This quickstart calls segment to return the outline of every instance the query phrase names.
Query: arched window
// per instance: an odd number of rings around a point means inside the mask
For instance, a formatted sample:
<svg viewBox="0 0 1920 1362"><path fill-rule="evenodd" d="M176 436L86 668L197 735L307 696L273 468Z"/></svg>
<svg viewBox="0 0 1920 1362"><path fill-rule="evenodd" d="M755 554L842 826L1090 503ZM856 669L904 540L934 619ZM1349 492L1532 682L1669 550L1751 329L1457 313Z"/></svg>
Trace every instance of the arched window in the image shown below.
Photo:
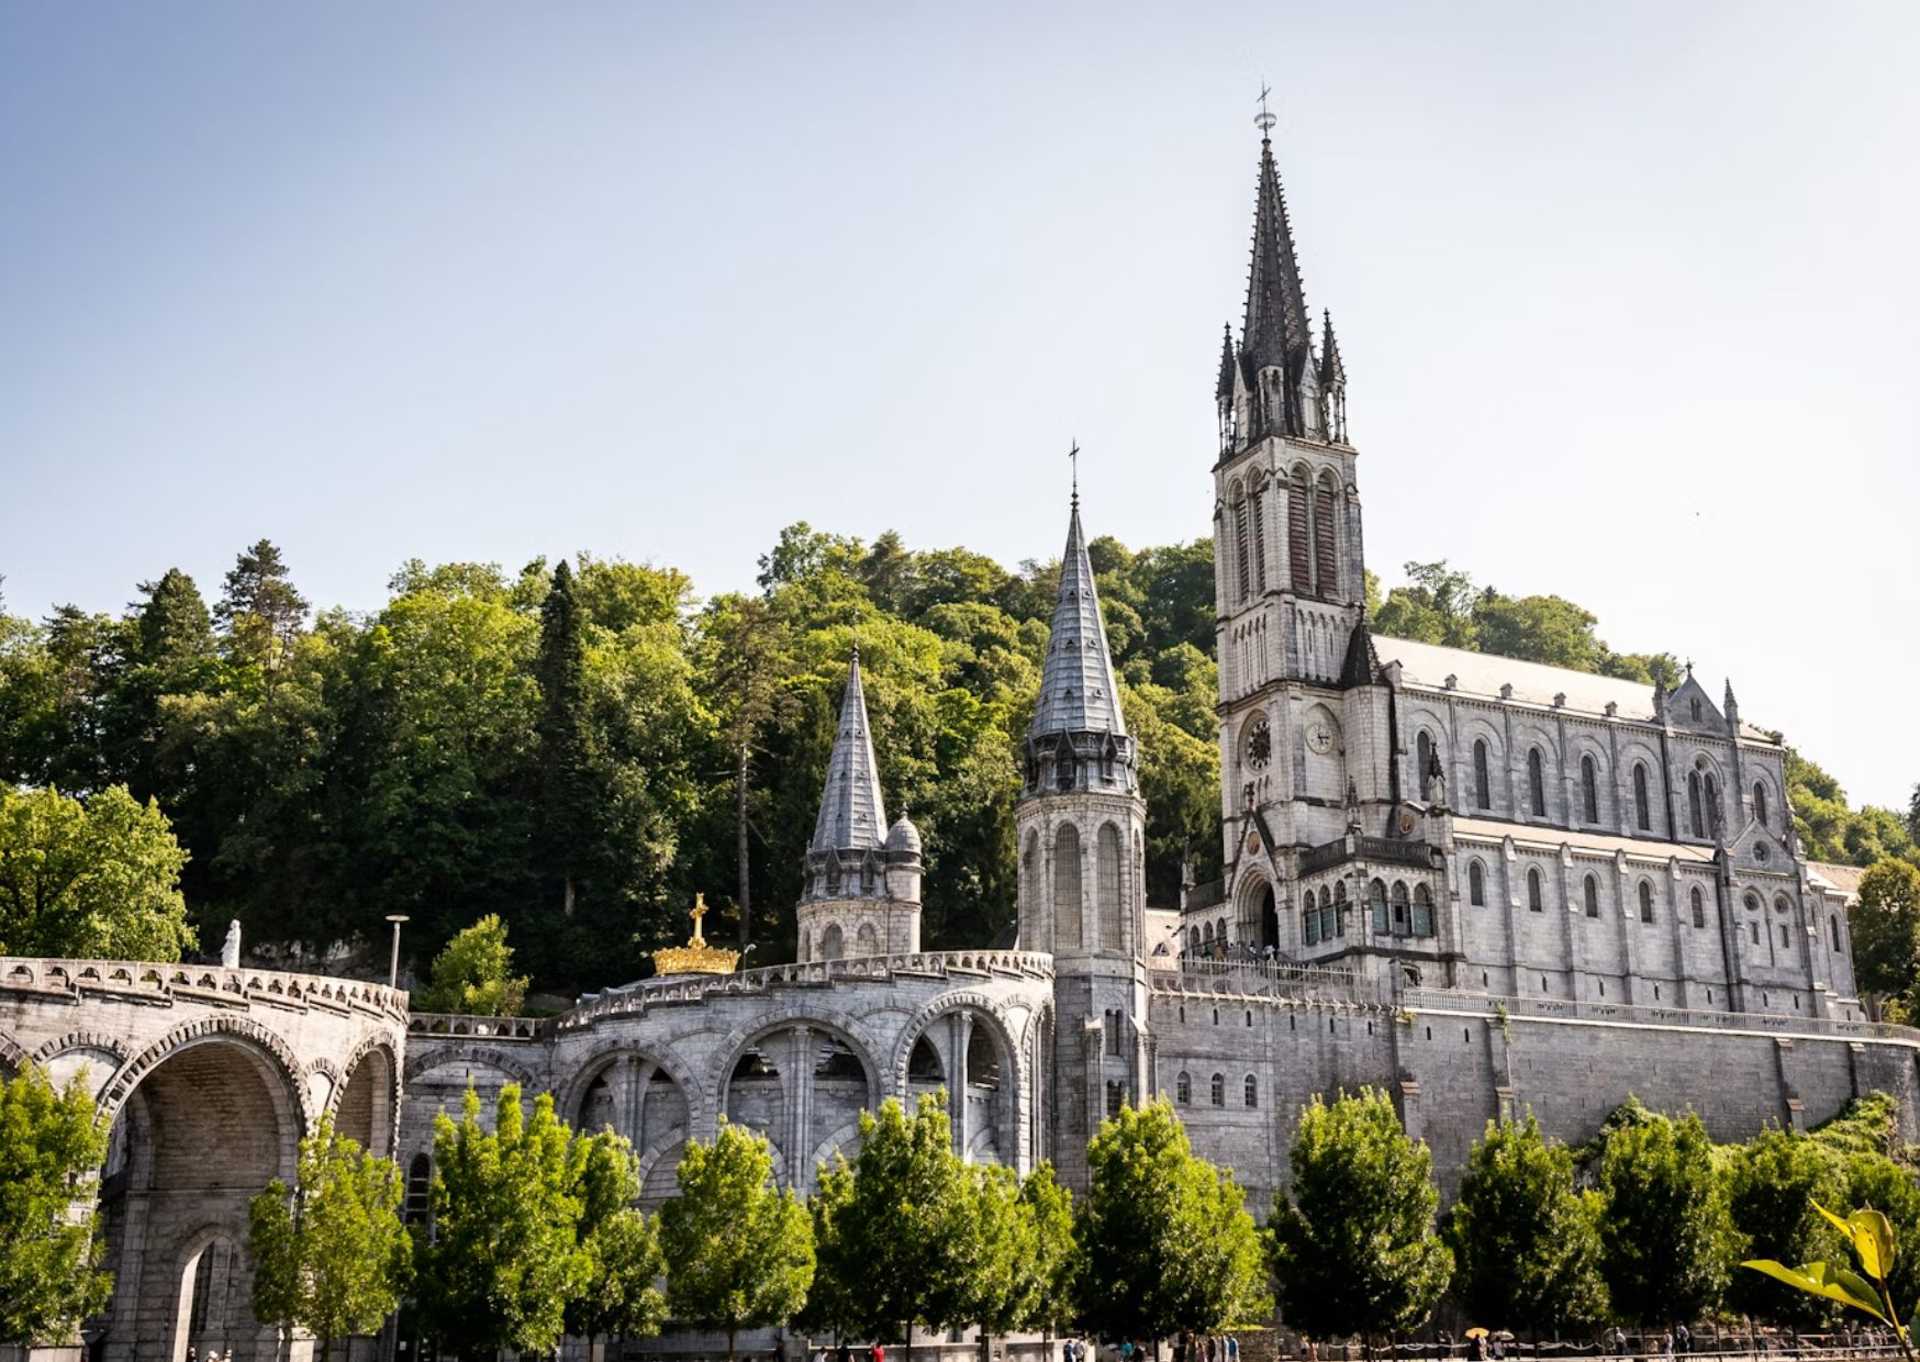
<svg viewBox="0 0 1920 1362"><path fill-rule="evenodd" d="M1304 893L1302 901L1302 939L1304 945L1309 946L1318 944L1320 937L1319 915L1312 891L1308 890Z"/></svg>
<svg viewBox="0 0 1920 1362"><path fill-rule="evenodd" d="M1485 874L1483 864L1476 859L1469 864L1469 888L1470 904L1474 906L1485 906Z"/></svg>
<svg viewBox="0 0 1920 1362"><path fill-rule="evenodd" d="M1124 905L1121 887L1121 841L1119 831L1113 823L1105 823L1100 829L1097 841L1097 885L1100 898L1098 916L1101 927L1101 949L1118 952L1126 947L1123 938Z"/></svg>
<svg viewBox="0 0 1920 1362"><path fill-rule="evenodd" d="M1721 832L1722 818L1717 781L1709 774L1704 777L1704 793L1707 811L1708 828L1711 834L1717 836Z"/></svg>
<svg viewBox="0 0 1920 1362"><path fill-rule="evenodd" d="M856 931L856 945L855 954L863 956L877 955L881 953L876 929L871 922L863 922Z"/></svg>
<svg viewBox="0 0 1920 1362"><path fill-rule="evenodd" d="M832 923L823 931L820 942L820 958L824 960L839 960L845 957L844 933L840 924Z"/></svg>
<svg viewBox="0 0 1920 1362"><path fill-rule="evenodd" d="M1037 913L1040 906L1040 887L1036 879L1039 862L1039 842L1037 832L1028 832L1021 864L1021 880L1020 887L1022 903L1029 913Z"/></svg>
<svg viewBox="0 0 1920 1362"><path fill-rule="evenodd" d="M1643 923L1652 923L1654 919L1654 903L1652 887L1650 881L1642 880L1638 886L1638 896L1640 919Z"/></svg>
<svg viewBox="0 0 1920 1362"><path fill-rule="evenodd" d="M1765 782L1756 781L1753 788L1753 810L1755 819L1764 826L1768 819L1767 794Z"/></svg>
<svg viewBox="0 0 1920 1362"><path fill-rule="evenodd" d="M1383 881L1376 878L1371 881L1368 888L1368 898L1372 922L1372 929L1375 934L1386 934L1389 930L1387 890Z"/></svg>
<svg viewBox="0 0 1920 1362"><path fill-rule="evenodd" d="M1704 909L1704 901L1702 892L1697 886L1690 890L1690 908L1692 925L1697 928L1702 928L1706 925Z"/></svg>
<svg viewBox="0 0 1920 1362"><path fill-rule="evenodd" d="M1690 701L1690 708L1691 718L1697 721L1702 718L1702 704L1700 698L1696 697Z"/></svg>
<svg viewBox="0 0 1920 1362"><path fill-rule="evenodd" d="M1304 465L1293 469L1288 490L1288 540L1291 586L1297 591L1310 593L1312 589L1312 561L1310 537L1310 490Z"/></svg>
<svg viewBox="0 0 1920 1362"><path fill-rule="evenodd" d="M431 1157L423 1152L416 1155L410 1163L407 1181L404 1209L404 1220L408 1225L425 1223L430 1213L431 1179Z"/></svg>
<svg viewBox="0 0 1920 1362"><path fill-rule="evenodd" d="M1191 1075L1185 1071L1180 1071L1176 1079L1176 1100L1179 1105L1191 1105Z"/></svg>
<svg viewBox="0 0 1920 1362"><path fill-rule="evenodd" d="M1344 937L1348 912L1348 895L1345 881L1336 884L1333 897L1333 912L1332 931L1334 935Z"/></svg>
<svg viewBox="0 0 1920 1362"><path fill-rule="evenodd" d="M1539 747L1529 749L1528 760L1528 775L1530 807L1533 816L1545 818L1546 814L1546 801L1544 779L1544 765L1543 756Z"/></svg>
<svg viewBox="0 0 1920 1362"><path fill-rule="evenodd" d="M1256 1108L1258 1104L1258 1086L1256 1076L1250 1074L1245 1077L1244 1084L1244 1105L1248 1108Z"/></svg>
<svg viewBox="0 0 1920 1362"><path fill-rule="evenodd" d="M1647 769L1644 763L1636 763L1633 769L1633 782L1636 826L1643 831L1651 830L1651 824Z"/></svg>
<svg viewBox="0 0 1920 1362"><path fill-rule="evenodd" d="M1266 485L1262 482L1250 488L1249 511L1252 529L1252 544L1251 548L1254 589L1256 593L1264 593L1267 587L1264 514L1267 491Z"/></svg>
<svg viewBox="0 0 1920 1362"><path fill-rule="evenodd" d="M1189 928L1189 952L1196 955L1202 950L1202 936L1199 927Z"/></svg>
<svg viewBox="0 0 1920 1362"><path fill-rule="evenodd" d="M1335 490L1331 475L1323 472L1316 490L1314 537L1316 590L1322 597L1334 597L1339 591L1338 544L1335 527Z"/></svg>
<svg viewBox="0 0 1920 1362"><path fill-rule="evenodd" d="M1581 765L1584 821L1597 824L1600 820L1597 775L1595 763L1591 755L1583 755Z"/></svg>
<svg viewBox="0 0 1920 1362"><path fill-rule="evenodd" d="M1084 943L1082 927L1082 879L1080 839L1076 828L1070 823L1061 825L1056 836L1053 871L1053 898L1056 939L1061 949L1079 949Z"/></svg>
<svg viewBox="0 0 1920 1362"><path fill-rule="evenodd" d="M1704 821L1700 780L1698 771L1690 771L1688 777L1689 820L1691 836L1700 837L1704 835Z"/></svg>
<svg viewBox="0 0 1920 1362"><path fill-rule="evenodd" d="M1250 565L1250 537L1249 510L1243 486L1237 480L1233 485L1230 493L1235 535L1235 558L1237 599L1245 602L1253 586Z"/></svg>
<svg viewBox="0 0 1920 1362"><path fill-rule="evenodd" d="M1475 741L1473 751L1475 803L1478 810L1491 810L1489 762L1487 743L1481 739Z"/></svg>
<svg viewBox="0 0 1920 1362"><path fill-rule="evenodd" d="M1834 952L1839 952L1843 949L1842 938L1842 930L1840 918L1837 913L1830 919L1831 947Z"/></svg>
<svg viewBox="0 0 1920 1362"><path fill-rule="evenodd" d="M1218 1107L1223 1107L1225 1090L1223 1074L1217 1073L1211 1077L1210 1090L1211 1105Z"/></svg>
<svg viewBox="0 0 1920 1362"><path fill-rule="evenodd" d="M837 855L829 851L827 866L827 893L829 897L839 897L842 891L842 874Z"/></svg>
<svg viewBox="0 0 1920 1362"><path fill-rule="evenodd" d="M1433 744L1429 734L1423 730L1419 733L1416 744L1417 782L1420 799L1424 801L1431 799L1429 772L1432 760Z"/></svg>
<svg viewBox="0 0 1920 1362"><path fill-rule="evenodd" d="M1412 934L1417 937L1431 937L1435 935L1435 925L1432 895L1430 887L1422 882L1415 890L1412 914Z"/></svg>
<svg viewBox="0 0 1920 1362"><path fill-rule="evenodd" d="M1528 908L1531 912L1543 912L1542 886L1540 872L1535 868L1529 868L1527 875Z"/></svg>
<svg viewBox="0 0 1920 1362"><path fill-rule="evenodd" d="M1409 929L1409 894L1405 882L1395 881L1391 891L1392 931L1395 936L1406 935Z"/></svg>
<svg viewBox="0 0 1920 1362"><path fill-rule="evenodd" d="M1599 918L1600 912L1597 880L1591 873L1584 877L1583 887L1585 915L1590 918Z"/></svg>

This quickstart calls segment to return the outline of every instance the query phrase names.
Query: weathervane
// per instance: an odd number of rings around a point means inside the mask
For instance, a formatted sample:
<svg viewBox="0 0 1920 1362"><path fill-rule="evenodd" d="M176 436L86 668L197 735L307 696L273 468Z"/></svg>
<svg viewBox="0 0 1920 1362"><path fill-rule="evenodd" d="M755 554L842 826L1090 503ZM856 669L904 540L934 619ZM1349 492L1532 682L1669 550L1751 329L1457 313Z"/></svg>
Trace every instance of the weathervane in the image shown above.
<svg viewBox="0 0 1920 1362"><path fill-rule="evenodd" d="M1263 80L1258 100L1261 110L1254 120L1255 124L1262 132L1264 141L1268 140L1268 135L1277 122L1276 116L1270 113L1267 106L1267 101L1272 88Z"/></svg>

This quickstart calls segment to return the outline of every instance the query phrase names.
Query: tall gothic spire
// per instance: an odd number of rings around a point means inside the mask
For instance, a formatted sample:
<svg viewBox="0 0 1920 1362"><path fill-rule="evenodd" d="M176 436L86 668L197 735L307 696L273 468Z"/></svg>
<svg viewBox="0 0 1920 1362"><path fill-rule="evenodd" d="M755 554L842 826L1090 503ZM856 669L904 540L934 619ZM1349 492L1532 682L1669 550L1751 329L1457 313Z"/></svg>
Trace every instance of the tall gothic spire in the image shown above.
<svg viewBox="0 0 1920 1362"><path fill-rule="evenodd" d="M1328 310L1323 309L1323 331L1320 367L1323 389L1330 389L1335 385L1344 383L1346 375Z"/></svg>
<svg viewBox="0 0 1920 1362"><path fill-rule="evenodd" d="M1230 322L1224 326L1225 334L1216 391L1217 400L1225 401L1232 398L1234 391L1234 379L1235 357Z"/></svg>
<svg viewBox="0 0 1920 1362"><path fill-rule="evenodd" d="M1090 561L1086 550L1076 492L1074 497L1039 699L1029 731L1030 738L1056 734L1109 734L1120 738L1126 735Z"/></svg>
<svg viewBox="0 0 1920 1362"><path fill-rule="evenodd" d="M853 652L839 714L838 730L828 766L827 777L810 849L820 851L878 848L884 846L887 826L864 698L857 645Z"/></svg>
<svg viewBox="0 0 1920 1362"><path fill-rule="evenodd" d="M1309 322L1290 223L1268 136L1262 138L1255 224L1241 355L1250 377L1265 367L1281 368L1292 379L1311 348Z"/></svg>

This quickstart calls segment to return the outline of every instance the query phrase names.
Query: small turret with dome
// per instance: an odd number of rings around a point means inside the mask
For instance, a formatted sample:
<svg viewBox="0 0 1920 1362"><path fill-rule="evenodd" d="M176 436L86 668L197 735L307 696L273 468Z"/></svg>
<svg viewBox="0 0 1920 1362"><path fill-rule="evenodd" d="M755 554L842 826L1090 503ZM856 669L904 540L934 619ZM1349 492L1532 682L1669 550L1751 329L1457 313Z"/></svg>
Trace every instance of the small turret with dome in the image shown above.
<svg viewBox="0 0 1920 1362"><path fill-rule="evenodd" d="M804 887L797 912L801 961L918 951L920 947L920 908L923 867L921 838L917 828L904 816L883 834L887 824L865 700L857 645L852 653L815 830L806 854Z"/></svg>

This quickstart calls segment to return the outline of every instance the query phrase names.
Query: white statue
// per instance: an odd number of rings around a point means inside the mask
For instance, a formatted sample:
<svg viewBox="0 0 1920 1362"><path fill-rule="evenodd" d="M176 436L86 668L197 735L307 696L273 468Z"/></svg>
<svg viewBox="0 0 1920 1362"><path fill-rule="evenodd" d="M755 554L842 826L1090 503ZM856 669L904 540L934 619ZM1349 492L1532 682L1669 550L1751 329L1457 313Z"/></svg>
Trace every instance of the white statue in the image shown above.
<svg viewBox="0 0 1920 1362"><path fill-rule="evenodd" d="M230 921L229 930L223 944L221 955L221 965L226 968L237 968L240 962L241 936L241 926L236 918Z"/></svg>

